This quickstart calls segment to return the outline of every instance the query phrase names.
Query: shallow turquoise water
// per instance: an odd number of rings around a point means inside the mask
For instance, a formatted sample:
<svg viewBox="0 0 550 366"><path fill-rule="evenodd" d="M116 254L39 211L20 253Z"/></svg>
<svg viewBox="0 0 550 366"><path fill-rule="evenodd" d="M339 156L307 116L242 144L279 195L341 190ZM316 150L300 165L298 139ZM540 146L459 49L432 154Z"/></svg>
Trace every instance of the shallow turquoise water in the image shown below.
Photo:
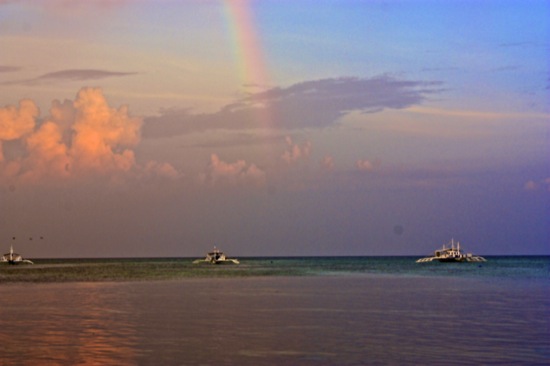
<svg viewBox="0 0 550 366"><path fill-rule="evenodd" d="M36 259L34 265L0 266L0 283L13 282L117 281L152 280L203 277L293 276L322 275L351 275L432 276L521 280L550 280L550 256L504 256L502 257L487 257L488 261L481 263L415 263L416 257L280 257L240 258L241 265L230 265L218 266L206 264L198 265L192 264L193 258L113 258L91 259Z"/></svg>

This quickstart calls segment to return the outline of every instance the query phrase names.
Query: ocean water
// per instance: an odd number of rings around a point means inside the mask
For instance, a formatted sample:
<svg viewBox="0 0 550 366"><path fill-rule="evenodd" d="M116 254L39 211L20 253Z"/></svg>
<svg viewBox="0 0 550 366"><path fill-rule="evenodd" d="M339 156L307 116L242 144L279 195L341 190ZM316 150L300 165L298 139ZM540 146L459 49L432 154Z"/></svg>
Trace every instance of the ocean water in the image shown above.
<svg viewBox="0 0 550 366"><path fill-rule="evenodd" d="M336 276L359 275L446 277L510 280L550 280L550 256L500 256L486 257L489 261L478 263L415 263L416 257L356 257L274 257L240 258L240 265L229 265L217 266L192 264L194 258L108 258L86 259L34 259L34 265L23 265L11 266L4 264L0 265L0 284L12 282L55 282L84 281L88 282L154 280L190 278L281 276L305 276L332 275Z"/></svg>
<svg viewBox="0 0 550 366"><path fill-rule="evenodd" d="M192 265L192 259L92 259L36 260L34 265L0 266L0 341L2 345L1 365L346 365L491 364L550 365L550 257L488 257L487 263L415 263L413 257L322 257L318 258L242 258L239 266Z"/></svg>

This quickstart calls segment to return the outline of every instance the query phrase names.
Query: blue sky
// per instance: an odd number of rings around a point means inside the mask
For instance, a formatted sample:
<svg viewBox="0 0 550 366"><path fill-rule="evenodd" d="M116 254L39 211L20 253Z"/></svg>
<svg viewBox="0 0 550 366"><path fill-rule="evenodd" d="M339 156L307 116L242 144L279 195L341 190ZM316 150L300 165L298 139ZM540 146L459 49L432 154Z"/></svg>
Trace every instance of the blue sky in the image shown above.
<svg viewBox="0 0 550 366"><path fill-rule="evenodd" d="M461 241L465 249L480 254L550 254L550 166L549 162L550 98L550 4L546 1L134 1L83 1L0 1L0 200L4 209L0 217L3 245L13 244L29 257L128 256L199 256L215 244L232 255L424 255L452 238ZM44 236L39 243L26 238Z"/></svg>

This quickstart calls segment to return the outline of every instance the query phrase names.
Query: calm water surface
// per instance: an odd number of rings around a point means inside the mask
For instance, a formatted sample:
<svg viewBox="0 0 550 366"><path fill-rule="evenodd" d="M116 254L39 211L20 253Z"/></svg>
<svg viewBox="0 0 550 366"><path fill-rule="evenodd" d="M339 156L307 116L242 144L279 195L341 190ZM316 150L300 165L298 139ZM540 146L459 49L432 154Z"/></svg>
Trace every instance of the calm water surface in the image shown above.
<svg viewBox="0 0 550 366"><path fill-rule="evenodd" d="M550 338L549 257L496 257L484 264L420 265L402 258L268 258L244 259L238 267L193 267L188 259L114 260L51 260L31 266L0 266L0 341L3 347L0 365L282 365L472 364L550 364Z"/></svg>

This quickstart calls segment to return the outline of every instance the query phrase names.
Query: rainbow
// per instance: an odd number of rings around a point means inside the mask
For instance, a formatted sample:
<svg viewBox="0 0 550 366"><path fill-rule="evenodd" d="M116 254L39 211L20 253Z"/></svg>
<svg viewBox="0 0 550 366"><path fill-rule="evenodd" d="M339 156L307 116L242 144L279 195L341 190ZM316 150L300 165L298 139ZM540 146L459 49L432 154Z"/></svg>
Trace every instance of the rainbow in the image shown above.
<svg viewBox="0 0 550 366"><path fill-rule="evenodd" d="M243 85L249 87L251 86L263 89L269 88L270 84L262 49L252 10L252 0L224 0L226 16L231 34L232 48L234 51L234 58L238 69L239 79ZM263 105L257 117L262 127L272 127L272 117L269 106Z"/></svg>
<svg viewBox="0 0 550 366"><path fill-rule="evenodd" d="M234 53L234 57L238 65L240 80L246 85L254 85L262 87L269 85L263 54L253 16L251 4L252 0L225 0L225 10L229 25Z"/></svg>

